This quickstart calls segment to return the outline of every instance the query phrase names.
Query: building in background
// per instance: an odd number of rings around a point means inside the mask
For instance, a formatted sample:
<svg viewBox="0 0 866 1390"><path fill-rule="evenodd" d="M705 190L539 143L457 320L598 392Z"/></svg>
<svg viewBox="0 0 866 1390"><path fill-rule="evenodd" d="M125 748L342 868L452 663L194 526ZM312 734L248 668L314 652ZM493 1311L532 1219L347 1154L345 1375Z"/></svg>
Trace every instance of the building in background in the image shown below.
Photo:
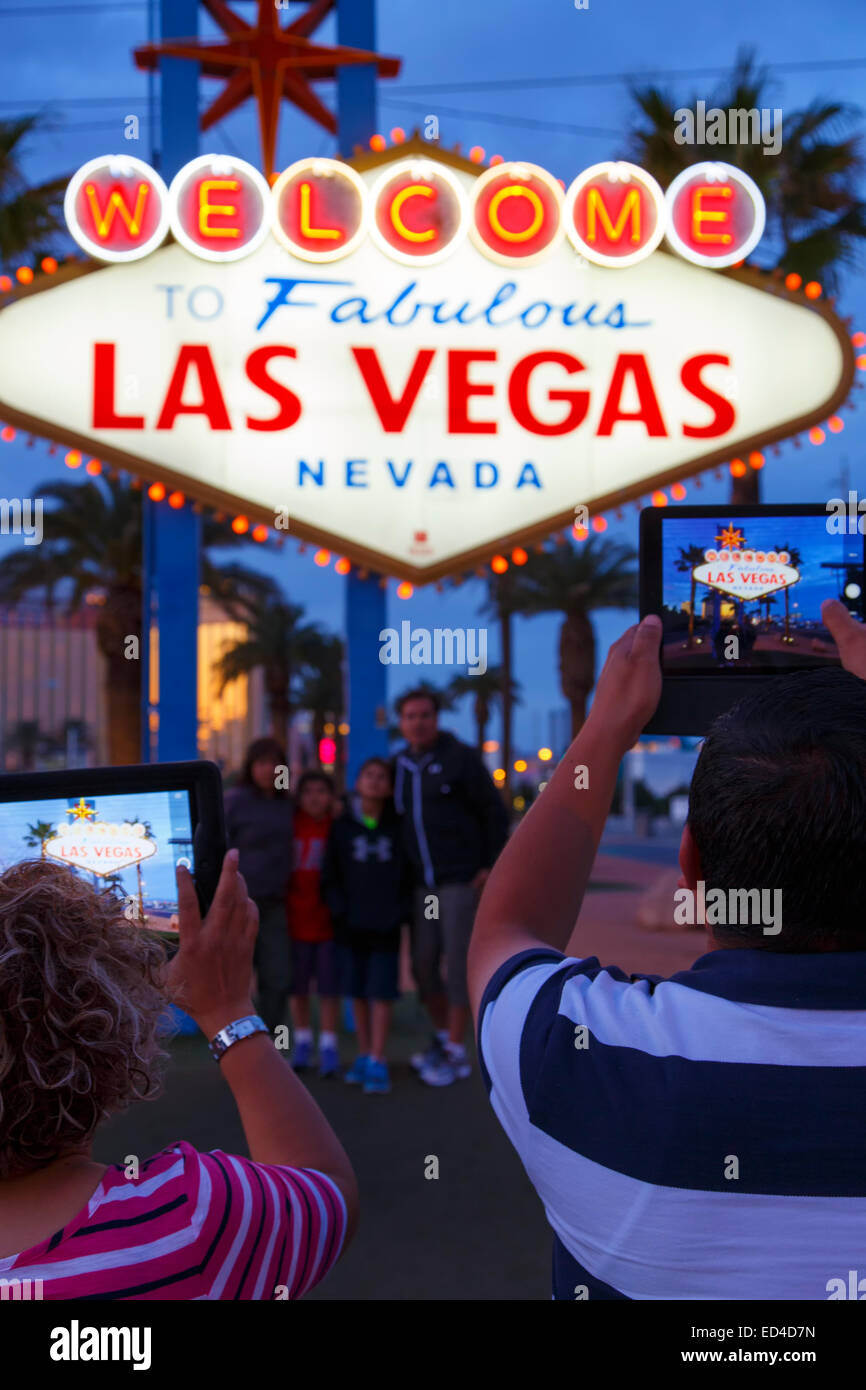
<svg viewBox="0 0 866 1390"><path fill-rule="evenodd" d="M549 712L548 719L548 745L554 754L554 765L563 755L571 743L571 710L566 706Z"/></svg>
<svg viewBox="0 0 866 1390"><path fill-rule="evenodd" d="M108 762L105 696L105 662L97 643L98 598L70 615L42 601L0 606L0 770L6 772L101 765ZM214 666L225 647L245 635L244 625L229 618L211 598L201 597L198 636L199 681L198 685L199 755L217 762L226 772L240 768L248 741L268 728L261 670L231 683L221 694Z"/></svg>

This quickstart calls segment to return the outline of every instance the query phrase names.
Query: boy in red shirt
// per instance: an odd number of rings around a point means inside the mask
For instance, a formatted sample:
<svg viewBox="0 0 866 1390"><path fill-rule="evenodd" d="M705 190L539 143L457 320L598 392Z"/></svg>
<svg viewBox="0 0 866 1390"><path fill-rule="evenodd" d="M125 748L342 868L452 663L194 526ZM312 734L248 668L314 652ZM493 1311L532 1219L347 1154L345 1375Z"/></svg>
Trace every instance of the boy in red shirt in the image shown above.
<svg viewBox="0 0 866 1390"><path fill-rule="evenodd" d="M314 980L320 1001L319 1071L321 1078L338 1076L337 1026L339 999L336 956L331 918L320 892L321 867L332 822L334 791L330 778L322 772L310 771L302 775L298 784L293 829L293 868L288 887L287 908L293 967L291 1006L295 1040L291 1064L297 1072L307 1070L311 1064L312 1044L310 990Z"/></svg>

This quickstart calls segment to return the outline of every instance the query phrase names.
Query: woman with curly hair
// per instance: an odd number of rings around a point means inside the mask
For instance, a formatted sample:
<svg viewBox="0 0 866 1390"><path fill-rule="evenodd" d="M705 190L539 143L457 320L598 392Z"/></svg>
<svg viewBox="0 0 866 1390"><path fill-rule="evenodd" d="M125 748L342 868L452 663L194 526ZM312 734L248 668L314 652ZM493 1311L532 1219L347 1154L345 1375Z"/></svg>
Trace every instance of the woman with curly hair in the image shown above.
<svg viewBox="0 0 866 1390"><path fill-rule="evenodd" d="M324 1116L272 1042L248 995L258 917L232 849L226 857L212 906L202 923L192 878L178 868L179 951L167 967L162 948L124 918L116 896L96 890L62 866L39 861L20 863L0 875L0 1278L41 1281L44 1299L266 1299L299 1297L325 1276L355 1230L358 1192L349 1160ZM98 1122L135 1101L152 1098L160 1091L163 1053L157 1039L167 997L193 1017L205 1035L237 1103L251 1157L200 1152L183 1139L143 1162L133 1178L122 1165L98 1165L90 1155Z"/></svg>

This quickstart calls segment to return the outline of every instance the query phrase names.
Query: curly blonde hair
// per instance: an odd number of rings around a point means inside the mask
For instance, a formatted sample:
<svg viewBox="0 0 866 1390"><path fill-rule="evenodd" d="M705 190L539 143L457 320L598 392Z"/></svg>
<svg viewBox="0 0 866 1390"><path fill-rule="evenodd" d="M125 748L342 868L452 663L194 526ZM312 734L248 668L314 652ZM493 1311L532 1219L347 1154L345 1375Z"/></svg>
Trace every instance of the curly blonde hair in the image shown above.
<svg viewBox="0 0 866 1390"><path fill-rule="evenodd" d="M0 1179L22 1175L88 1145L100 1121L135 1100L154 1098L161 1088L160 1062L168 1056L157 1043L159 1026L166 1005L160 978L165 959L162 947L124 919L121 902L112 890L97 891L63 865L36 860L22 862L0 874Z"/></svg>

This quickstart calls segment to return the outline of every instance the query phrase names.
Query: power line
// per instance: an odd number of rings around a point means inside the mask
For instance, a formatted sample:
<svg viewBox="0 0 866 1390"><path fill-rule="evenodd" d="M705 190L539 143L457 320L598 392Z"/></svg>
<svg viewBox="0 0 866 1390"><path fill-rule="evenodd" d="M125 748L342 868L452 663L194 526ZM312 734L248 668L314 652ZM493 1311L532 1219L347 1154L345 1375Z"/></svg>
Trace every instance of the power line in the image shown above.
<svg viewBox="0 0 866 1390"><path fill-rule="evenodd" d="M731 67L693 67L681 70L653 70L600 74L585 74L554 77L497 79L456 83L390 84L386 93L380 93L380 100L393 102L395 96L454 91L478 92L488 90L504 90L537 88L544 89L554 86L612 84L643 79L675 80L700 76L727 75ZM55 96L38 98L31 96L0 100L0 107L46 105L55 103L60 105L125 103L131 99L128 95L112 96L59 98ZM866 57L862 58L785 62L767 65L772 72L854 69L866 67ZM113 5L82 7L94 9L124 9L122 3ZM0 9L0 15L13 12Z"/></svg>
<svg viewBox="0 0 866 1390"><path fill-rule="evenodd" d="M54 104L62 106L120 104L141 99L146 93L108 97L81 97L59 98L55 97L39 99L27 97L0 100L0 107L29 105L46 106Z"/></svg>
<svg viewBox="0 0 866 1390"><path fill-rule="evenodd" d="M548 121L531 118L520 118L510 115L443 106L440 102L430 103L423 106L417 103L405 103L398 97L379 93L380 104L420 111L430 114L473 118L481 122L525 127L583 135L598 135L619 137L623 134L620 129L603 128ZM437 110L433 113L428 112L430 104L435 104Z"/></svg>
<svg viewBox="0 0 866 1390"><path fill-rule="evenodd" d="M436 116L464 117L471 118L481 123L498 124L519 128L536 129L585 136L598 135L615 138L623 136L622 130L609 128L590 127L525 118L520 118L493 113L466 110L448 107L436 103ZM116 129L123 116L89 122L53 122L32 133L38 135L50 135L54 138L68 134ZM150 126L150 116L142 113L138 118L143 126ZM415 104L413 109L429 114L429 106ZM408 109L406 103L394 101L387 103L401 109Z"/></svg>
<svg viewBox="0 0 866 1390"><path fill-rule="evenodd" d="M640 80L682 80L700 76L729 75L732 69L728 66L694 67L678 70L660 70L656 69L602 74L583 74L554 77L549 76L534 78L529 77L446 83L413 84L389 89L408 93L469 92L523 88L547 88L559 86L600 85ZM770 72L852 69L866 67L866 58L827 60L807 60L766 64Z"/></svg>
<svg viewBox="0 0 866 1390"><path fill-rule="evenodd" d="M61 9L53 9L50 14L37 12L33 7L20 6L0 8L0 17L25 17L35 19L54 21L68 14L105 13L112 11L143 11L146 6L146 0L118 0L114 3L64 4Z"/></svg>

